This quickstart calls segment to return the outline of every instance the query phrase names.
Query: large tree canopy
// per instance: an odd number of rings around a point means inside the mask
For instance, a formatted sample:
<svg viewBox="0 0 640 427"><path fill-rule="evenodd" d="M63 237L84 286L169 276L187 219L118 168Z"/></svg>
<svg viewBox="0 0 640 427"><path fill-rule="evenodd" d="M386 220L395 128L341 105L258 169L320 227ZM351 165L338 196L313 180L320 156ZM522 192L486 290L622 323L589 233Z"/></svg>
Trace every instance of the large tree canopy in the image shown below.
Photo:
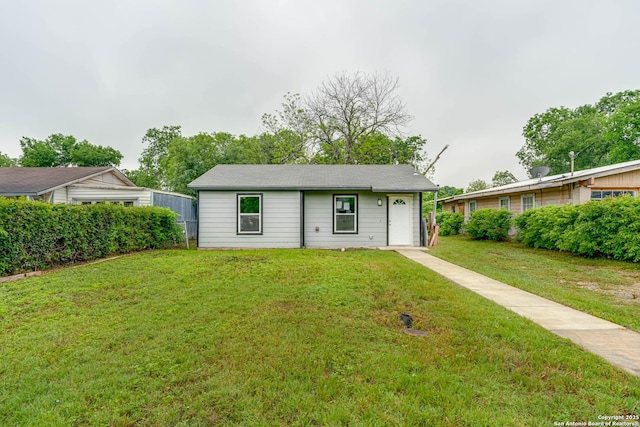
<svg viewBox="0 0 640 427"><path fill-rule="evenodd" d="M23 137L20 141L22 152L19 162L22 167L47 167L70 166L118 166L123 156L120 152L110 147L106 147L93 145L85 140L78 142L75 137L58 134L52 134L44 140L38 140L33 138Z"/></svg>
<svg viewBox="0 0 640 427"><path fill-rule="evenodd" d="M411 119L397 94L398 80L387 75L357 73L353 75L340 74L328 80L313 94L305 97L287 92L281 111L262 115L263 132L255 136L236 136L222 132L202 133L187 137L182 135L180 125L148 129L142 140L145 147L139 160L140 169L124 172L137 185L191 194L187 184L217 164L283 164L287 163L358 164L414 164L422 168L428 160L424 148L427 140L419 136L404 137L399 129Z"/></svg>
<svg viewBox="0 0 640 427"><path fill-rule="evenodd" d="M389 137L400 136L402 127L412 120L398 94L399 80L387 74L366 74L358 72L352 75L338 74L324 82L314 93L305 98L305 104L313 124L313 138L326 151L333 155L332 163L357 163L356 151L360 145L373 135L380 134Z"/></svg>
<svg viewBox="0 0 640 427"><path fill-rule="evenodd" d="M310 95L305 96L286 94L282 111L263 115L263 125L268 134L286 136L286 147L293 156L286 161L339 164L390 163L413 163L414 154L424 160L422 151L425 140L419 136L406 139L402 134L402 128L412 119L398 94L399 80L387 74L367 74L359 72L352 75L337 74L324 82ZM406 149L417 150L406 154Z"/></svg>
<svg viewBox="0 0 640 427"><path fill-rule="evenodd" d="M265 133L257 136L234 135L224 132L202 133L188 137L180 136L172 138L165 151L160 157L156 176L166 189L187 194L195 193L186 187L189 183L210 169L218 164L262 164L285 163L285 159L297 157L287 152L288 143L282 141L288 138L279 134L274 135ZM148 182L149 175L142 173L138 171L127 172L127 176L138 185ZM144 186L152 186L150 182Z"/></svg>
<svg viewBox="0 0 640 427"><path fill-rule="evenodd" d="M572 109L564 107L550 108L546 112L537 114L529 119L523 130L525 144L516 154L521 164L528 170L533 166L544 165L549 166L552 174L560 174L570 170L571 159L568 154L573 151L576 170L601 166L640 158L640 90L619 92L615 94L608 93L593 105L585 105Z"/></svg>

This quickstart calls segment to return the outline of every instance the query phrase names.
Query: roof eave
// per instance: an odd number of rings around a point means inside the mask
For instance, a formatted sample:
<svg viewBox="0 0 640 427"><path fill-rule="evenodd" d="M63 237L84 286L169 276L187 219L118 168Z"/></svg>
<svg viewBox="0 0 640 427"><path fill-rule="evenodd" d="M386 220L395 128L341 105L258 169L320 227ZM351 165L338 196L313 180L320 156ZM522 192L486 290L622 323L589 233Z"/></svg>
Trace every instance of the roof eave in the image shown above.
<svg viewBox="0 0 640 427"><path fill-rule="evenodd" d="M186 186L190 189L200 191L334 191L338 190L359 191L370 191L376 193L400 192L404 193L409 192L434 192L438 191L438 187L424 188L408 188L404 187L390 188L377 188L367 187L345 186L338 186L288 187L284 187L280 186L276 187L266 186L257 187L253 186L235 186L231 187L221 186L210 186L201 185L197 186Z"/></svg>
<svg viewBox="0 0 640 427"><path fill-rule="evenodd" d="M370 190L375 193L391 193L396 192L403 193L412 192L410 193L423 192L435 192L439 191L439 188L432 187L430 188L378 188Z"/></svg>
<svg viewBox="0 0 640 427"><path fill-rule="evenodd" d="M34 192L21 192L17 193L3 192L4 193L0 193L0 197L12 197L31 196L37 196L45 193L47 192L42 193Z"/></svg>
<svg viewBox="0 0 640 427"><path fill-rule="evenodd" d="M78 183L104 174L108 172L113 172L121 179L127 184L127 187L137 187L134 183L127 178L124 174L114 167L110 167L102 171L97 172L63 183L59 185L41 190L39 190L35 193L28 195L40 195L48 193L56 190L62 188L73 185Z"/></svg>
<svg viewBox="0 0 640 427"><path fill-rule="evenodd" d="M452 202L450 201L467 200L482 197L486 197L531 191L533 191L548 188L560 187L568 183L564 181L554 181L552 182L533 184L505 189L482 192L474 193L469 193L464 195L452 196L446 199L441 199L441 201Z"/></svg>

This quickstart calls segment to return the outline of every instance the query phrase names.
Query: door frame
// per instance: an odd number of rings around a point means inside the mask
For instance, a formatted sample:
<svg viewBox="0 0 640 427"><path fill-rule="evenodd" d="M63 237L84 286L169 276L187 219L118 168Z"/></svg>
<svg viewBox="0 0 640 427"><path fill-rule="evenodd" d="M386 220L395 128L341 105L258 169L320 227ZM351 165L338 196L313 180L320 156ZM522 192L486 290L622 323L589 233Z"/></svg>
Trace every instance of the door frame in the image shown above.
<svg viewBox="0 0 640 427"><path fill-rule="evenodd" d="M389 241L390 233L390 211L392 204L392 198L409 198L409 241L408 245L413 247L413 207L414 193L392 193L387 195L387 246L391 245Z"/></svg>

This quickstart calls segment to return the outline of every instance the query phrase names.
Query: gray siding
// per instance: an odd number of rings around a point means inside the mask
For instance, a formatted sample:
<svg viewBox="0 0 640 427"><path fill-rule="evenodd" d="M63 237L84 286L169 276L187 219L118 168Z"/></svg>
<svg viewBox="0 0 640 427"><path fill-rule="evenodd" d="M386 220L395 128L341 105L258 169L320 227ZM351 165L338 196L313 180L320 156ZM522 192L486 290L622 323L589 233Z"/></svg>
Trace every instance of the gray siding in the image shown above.
<svg viewBox="0 0 640 427"><path fill-rule="evenodd" d="M381 193L340 191L331 192L305 192L305 247L374 247L387 246L387 226L386 195ZM333 198L333 194L358 194L358 234L333 234ZM383 200L383 206L377 206L378 197ZM318 227L319 231L314 230Z"/></svg>
<svg viewBox="0 0 640 427"><path fill-rule="evenodd" d="M240 235L236 234L237 226L237 194L244 194L253 192L219 191L199 191L199 226L198 247L204 248L300 248L300 191L261 191L254 192L262 194L262 231L262 235Z"/></svg>
<svg viewBox="0 0 640 427"><path fill-rule="evenodd" d="M412 246L420 246L420 220L422 214L420 210L421 194L419 193L413 193L413 200L412 223L413 239Z"/></svg>

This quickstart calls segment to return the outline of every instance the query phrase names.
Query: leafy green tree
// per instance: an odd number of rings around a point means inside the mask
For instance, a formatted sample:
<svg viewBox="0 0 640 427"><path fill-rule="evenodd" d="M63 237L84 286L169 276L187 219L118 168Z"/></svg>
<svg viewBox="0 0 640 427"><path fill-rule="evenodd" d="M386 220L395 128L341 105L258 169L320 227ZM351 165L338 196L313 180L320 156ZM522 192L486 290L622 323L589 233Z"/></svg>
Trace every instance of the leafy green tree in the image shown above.
<svg viewBox="0 0 640 427"><path fill-rule="evenodd" d="M640 90L628 90L620 92L614 94L610 92L606 93L595 105L596 110L608 117L610 116L622 107L637 102L640 97Z"/></svg>
<svg viewBox="0 0 640 427"><path fill-rule="evenodd" d="M604 138L611 143L611 161L614 163L635 159L640 159L640 99L634 102L621 107L610 116L604 131Z"/></svg>
<svg viewBox="0 0 640 427"><path fill-rule="evenodd" d="M72 166L118 166L123 156L120 152L110 147L106 147L93 145L85 140L78 142L75 137L58 134L52 134L44 140L39 140L27 137L23 137L20 141L22 152L20 163L22 167L49 167Z"/></svg>
<svg viewBox="0 0 640 427"><path fill-rule="evenodd" d="M18 160L10 157L0 152L0 167L8 167L17 166L18 164Z"/></svg>
<svg viewBox="0 0 640 427"><path fill-rule="evenodd" d="M167 155L169 145L174 139L182 137L181 126L168 126L164 125L162 129L152 128L147 131L142 139L142 143L147 145L142 152L139 162L141 171L140 176L149 184L148 187L160 189L167 189L167 179L161 166L164 159Z"/></svg>
<svg viewBox="0 0 640 427"><path fill-rule="evenodd" d="M466 193L484 190L490 188L489 184L483 180L479 179L477 179L470 182L466 190Z"/></svg>
<svg viewBox="0 0 640 427"><path fill-rule="evenodd" d="M157 189L157 183L156 179L148 174L144 169L138 168L139 169L129 170L125 169L122 171L128 179L132 181L136 186Z"/></svg>
<svg viewBox="0 0 640 427"><path fill-rule="evenodd" d="M360 164L411 164L415 163L420 170L425 170L427 159L425 153L425 147L427 140L419 136L413 136L405 138L398 137L392 138L384 134L376 133L364 138L358 146L354 148L353 157L354 162Z"/></svg>
<svg viewBox="0 0 640 427"><path fill-rule="evenodd" d="M243 136L237 138L232 134L221 132L202 133L189 137L179 137L172 140L168 147L168 152L163 158L160 165L164 173L167 189L186 194L195 194L192 190L187 189L188 184L218 164L239 164L262 159L255 157L259 154L256 139Z"/></svg>
<svg viewBox="0 0 640 427"><path fill-rule="evenodd" d="M262 119L263 127L266 131L260 136L262 145L269 148L271 163L283 164L288 163L307 163L313 149L312 135L313 131L313 123L303 103L300 95L288 93L284 95L285 101L281 104L283 109L273 114L263 114Z"/></svg>
<svg viewBox="0 0 640 427"><path fill-rule="evenodd" d="M25 137L21 138L20 143L22 151L22 155L20 159L21 166L26 167L50 167L65 166L69 164L70 160L70 149L76 142L75 138L71 136L66 137L60 134L55 134L50 136L45 140L38 140L33 138Z"/></svg>
<svg viewBox="0 0 640 427"><path fill-rule="evenodd" d="M511 172L507 170L503 171L496 171L492 179L491 187L496 187L509 184L517 181Z"/></svg>
<svg viewBox="0 0 640 427"><path fill-rule="evenodd" d="M543 113L537 114L530 118L523 129L525 144L516 154L523 166L528 170L534 166L544 165L549 166L551 174L560 174L570 170L571 160L569 153L574 152L574 168L578 170L606 165L638 158L638 152L634 146L634 128L637 140L637 111L640 98L640 90L619 92L615 94L608 93L593 105L585 105L572 109L564 107L552 108Z"/></svg>
<svg viewBox="0 0 640 427"><path fill-rule="evenodd" d="M87 167L92 166L118 166L123 157L121 153L111 147L96 146L89 143L85 140L78 143L72 147L70 152L71 164Z"/></svg>

